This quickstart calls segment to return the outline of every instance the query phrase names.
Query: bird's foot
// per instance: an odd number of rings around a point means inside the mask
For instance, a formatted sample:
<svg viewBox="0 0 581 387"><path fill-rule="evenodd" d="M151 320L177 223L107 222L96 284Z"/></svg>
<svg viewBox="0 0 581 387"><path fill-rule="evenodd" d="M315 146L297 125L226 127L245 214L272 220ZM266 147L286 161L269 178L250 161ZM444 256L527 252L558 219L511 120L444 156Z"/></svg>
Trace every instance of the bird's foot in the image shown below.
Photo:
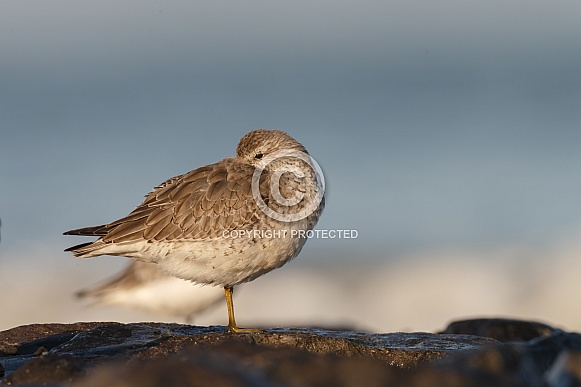
<svg viewBox="0 0 581 387"><path fill-rule="evenodd" d="M228 333L262 333L265 331L258 329L240 328L235 325L228 325L226 328L225 332Z"/></svg>

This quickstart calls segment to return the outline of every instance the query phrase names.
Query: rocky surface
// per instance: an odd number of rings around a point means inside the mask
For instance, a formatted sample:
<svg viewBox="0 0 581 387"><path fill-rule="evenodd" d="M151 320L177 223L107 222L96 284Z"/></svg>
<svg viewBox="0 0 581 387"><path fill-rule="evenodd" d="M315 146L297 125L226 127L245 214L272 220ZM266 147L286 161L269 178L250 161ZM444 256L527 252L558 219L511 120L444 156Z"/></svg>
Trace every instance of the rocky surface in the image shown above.
<svg viewBox="0 0 581 387"><path fill-rule="evenodd" d="M501 319L483 319L454 322L442 333L400 333L372 334L341 330L307 329L269 329L262 333L242 334L224 333L224 327L201 327L173 324L142 323L132 324L108 323L43 324L17 327L0 333L0 370L5 385L98 386L295 386L382 386L389 385L422 386L572 386L581 384L581 335L562 331L540 323Z"/></svg>

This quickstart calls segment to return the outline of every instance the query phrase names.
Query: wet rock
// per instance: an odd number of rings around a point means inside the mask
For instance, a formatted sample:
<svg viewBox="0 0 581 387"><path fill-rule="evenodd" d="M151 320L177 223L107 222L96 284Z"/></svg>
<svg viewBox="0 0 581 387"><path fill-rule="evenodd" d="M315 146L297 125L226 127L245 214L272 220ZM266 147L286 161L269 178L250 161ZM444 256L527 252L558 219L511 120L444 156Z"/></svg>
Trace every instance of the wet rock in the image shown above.
<svg viewBox="0 0 581 387"><path fill-rule="evenodd" d="M540 330L540 336L528 341L513 342L496 347L487 348L471 354L463 353L434 365L440 368L449 369L465 375L472 380L488 381L488 385L527 386L546 386L546 378L559 353L570 351L581 351L581 335L577 333L568 333L551 327L551 333L546 335L544 330ZM513 320L506 320L508 325L505 331L512 331L515 325ZM531 331L527 329L522 335L529 335ZM500 325L499 320L495 318L494 325ZM485 320L484 326L491 326ZM517 336L511 333L511 338ZM537 323L531 323L532 327Z"/></svg>
<svg viewBox="0 0 581 387"><path fill-rule="evenodd" d="M543 370L535 367L535 363L528 353L510 345L501 345L503 346L492 347L466 354L457 354L457 355L434 364L433 367L443 371L451 372L462 376L465 381L477 382L477 385L488 386L513 386L532 387L541 385Z"/></svg>
<svg viewBox="0 0 581 387"><path fill-rule="evenodd" d="M211 348L206 346L190 347L166 359L149 360L142 363L132 363L128 366L122 363L107 365L97 369L76 385L94 387L139 385L144 387L189 385L194 386L327 386L382 386L400 379L405 375L403 370L387 366L383 362L359 357L344 358L336 355L318 355L307 351L288 348L272 348L240 342L220 343ZM172 370L169 378L167 369Z"/></svg>
<svg viewBox="0 0 581 387"><path fill-rule="evenodd" d="M67 341L77 333L94 328L103 324L101 323L92 322L90 323L60 324L33 324L16 327L5 331L0 332L0 356L19 355L24 355L34 353L38 348L43 347L50 349L58 345Z"/></svg>
<svg viewBox="0 0 581 387"><path fill-rule="evenodd" d="M143 361L161 360L170 362L167 366L178 368L183 365L183 353L189 353L186 372L192 369L191 362L198 362L200 358L195 351L202 351L204 358L212 354L216 364L238 364L241 360L252 370L251 374L261 374L274 367L279 373L286 374L280 363L292 364L282 360L289 358L297 358L297 364L319 364L321 355L332 355L335 359L356 358L360 361L375 361L379 367L393 366L411 369L422 363L439 360L459 351L472 350L499 343L491 339L464 335L445 335L426 333L367 334L349 331L333 331L318 329L274 329L255 334L226 334L223 327L200 327L172 324L158 324L150 323L134 324L103 323L86 325L64 325L30 326L30 341L26 340L26 326L0 333L0 341L13 349L3 357L8 383L38 383L42 380L52 383L69 383L83 377L95 366L113 359L124 363L137 364ZM243 380L255 380L241 371L235 375ZM221 375L226 371L219 367L213 367L212 374ZM261 359L257 365L251 362L257 359ZM271 364L270 369L259 364ZM274 363L268 361L275 358L280 360ZM151 364L151 371L157 367Z"/></svg>
<svg viewBox="0 0 581 387"><path fill-rule="evenodd" d="M360 356L381 361L389 365L397 366L401 368L412 368L423 362L441 359L456 351L476 349L488 345L500 344L492 339L463 335L443 335L427 333L401 333L379 334L360 333L351 331L331 331L319 329L274 329L258 334L245 334L241 335L223 334L223 327L214 332L196 333L198 329L192 328L187 336L171 336L139 354L139 358L162 358L178 351L190 344L210 346L215 346L219 344L241 344L265 346L271 348L289 348L302 350L316 354L332 354L343 357L349 357Z"/></svg>
<svg viewBox="0 0 581 387"><path fill-rule="evenodd" d="M556 329L543 323L510 319L492 318L494 319L479 319L465 320L451 323L442 333L451 334L462 334L480 336L492 338L502 342L527 341L540 337L549 335Z"/></svg>
<svg viewBox="0 0 581 387"><path fill-rule="evenodd" d="M569 333L559 330L555 330L551 335L532 340L526 343L520 344L515 344L515 347L519 348L531 355L535 363L535 366L544 370L548 369L554 362L561 351L566 350L581 351L581 334L577 333Z"/></svg>
<svg viewBox="0 0 581 387"><path fill-rule="evenodd" d="M548 386L555 387L564 387L581 386L581 351L562 351L550 369L547 373L546 378Z"/></svg>
<svg viewBox="0 0 581 387"><path fill-rule="evenodd" d="M70 356L51 355L46 357L39 357L28 361L16 370L9 376L5 380L6 383L11 385L26 384L28 385L33 384L67 384L72 382L77 375L81 374L88 364L88 362L78 358Z"/></svg>
<svg viewBox="0 0 581 387"><path fill-rule="evenodd" d="M581 335L562 331L540 323L500 319L480 319L453 323L442 333L394 333L380 334L318 329L272 329L256 334L227 334L222 327L202 327L174 324L144 323L131 324L107 323L55 324L23 326L0 333L0 363L5 369L4 383L16 385L138 386L208 385L223 386L315 386L404 385L409 387L432 385L459 386L546 386L549 380L555 386L561 386L564 380L574 380L578 377L574 354L581 350ZM571 355L555 360L564 350Z"/></svg>

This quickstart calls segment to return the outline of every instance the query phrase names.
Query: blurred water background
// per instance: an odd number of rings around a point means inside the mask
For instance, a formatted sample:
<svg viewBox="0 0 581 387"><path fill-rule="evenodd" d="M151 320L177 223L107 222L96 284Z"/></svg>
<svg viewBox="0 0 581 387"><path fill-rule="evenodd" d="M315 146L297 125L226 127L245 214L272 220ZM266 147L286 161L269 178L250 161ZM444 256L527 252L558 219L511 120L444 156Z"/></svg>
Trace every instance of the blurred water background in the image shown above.
<svg viewBox="0 0 581 387"><path fill-rule="evenodd" d="M92 309L74 299L73 292L114 274L126 264L125 258L105 257L80 261L61 250L86 240L61 235L64 230L108 222L129 213L150 189L165 179L234 154L237 142L245 132L259 127L283 129L303 143L325 171L328 204L317 229L357 229L357 239L312 239L298 258L285 267L240 288L235 301L240 325L310 325L347 326L376 331L439 329L452 319L495 315L536 319L570 329L581 329L579 279L581 268L581 2L569 0L556 3L523 1L286 1L103 1L95 3L60 0L41 2L22 0L0 2L0 216L3 222L0 249L0 330L26 323L102 320L154 320L158 317L113 309ZM194 321L201 324L226 324L226 307L222 304Z"/></svg>

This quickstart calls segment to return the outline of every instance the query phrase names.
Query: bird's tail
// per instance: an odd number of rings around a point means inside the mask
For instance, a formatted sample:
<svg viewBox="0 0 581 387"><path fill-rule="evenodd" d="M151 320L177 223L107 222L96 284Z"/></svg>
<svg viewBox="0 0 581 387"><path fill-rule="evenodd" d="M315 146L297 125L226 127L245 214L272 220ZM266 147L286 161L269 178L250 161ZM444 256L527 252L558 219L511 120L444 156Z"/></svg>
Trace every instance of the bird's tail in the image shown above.
<svg viewBox="0 0 581 387"><path fill-rule="evenodd" d="M102 247L102 246L97 239L96 241L84 243L70 247L63 251L72 252L74 256L78 257L87 258L93 256L91 253L98 249ZM64 235L92 236L102 236L106 234L105 229L105 225L101 225L99 226L94 226L81 228L67 231L62 234Z"/></svg>

